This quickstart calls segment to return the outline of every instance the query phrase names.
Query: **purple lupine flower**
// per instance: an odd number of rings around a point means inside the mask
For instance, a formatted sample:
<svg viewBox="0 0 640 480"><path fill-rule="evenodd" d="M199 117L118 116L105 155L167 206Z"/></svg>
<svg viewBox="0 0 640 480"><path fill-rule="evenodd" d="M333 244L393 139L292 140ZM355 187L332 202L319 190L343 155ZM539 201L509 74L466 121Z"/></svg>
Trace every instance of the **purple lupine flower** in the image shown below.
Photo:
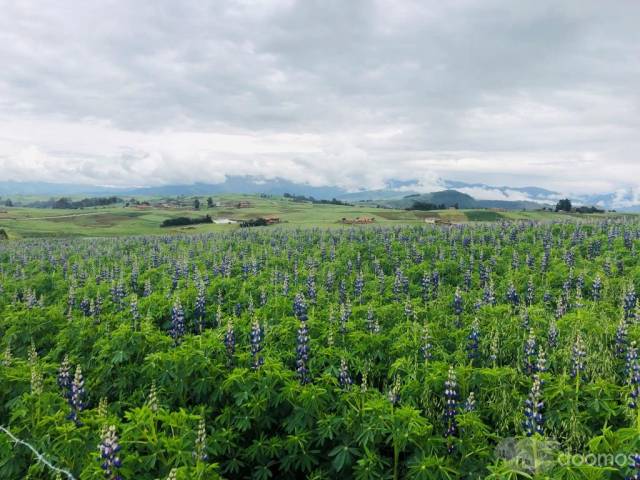
<svg viewBox="0 0 640 480"><path fill-rule="evenodd" d="M378 326L377 324L377 320L374 314L373 309L370 304L367 311L367 317L366 321L367 329L370 333L378 333L379 331L379 324Z"/></svg>
<svg viewBox="0 0 640 480"><path fill-rule="evenodd" d="M99 323L100 316L102 312L102 307L103 301L101 295L98 293L96 296L92 315L97 323L98 321Z"/></svg>
<svg viewBox="0 0 640 480"><path fill-rule="evenodd" d="M468 338L467 351L467 356L473 363L473 360L478 358L479 354L479 346L480 332L479 323L476 318L472 324L471 331L467 338Z"/></svg>
<svg viewBox="0 0 640 480"><path fill-rule="evenodd" d="M545 350L541 347L540 346L538 353L538 357L536 362L535 373L537 374L544 373L546 370L546 355Z"/></svg>
<svg viewBox="0 0 640 480"><path fill-rule="evenodd" d="M395 273L393 288L393 293L397 302L399 300L402 293L407 293L408 289L408 279L404 275L401 268L397 267Z"/></svg>
<svg viewBox="0 0 640 480"><path fill-rule="evenodd" d="M393 406L397 405L400 401L400 379L396 375L393 382L391 387L388 392L387 397L389 401Z"/></svg>
<svg viewBox="0 0 640 480"><path fill-rule="evenodd" d="M533 305L535 301L535 288L532 279L529 279L527 286L526 301L529 306Z"/></svg>
<svg viewBox="0 0 640 480"><path fill-rule="evenodd" d="M220 303L219 302L216 309L216 313L214 317L214 326L220 326L222 325L223 317L222 308Z"/></svg>
<svg viewBox="0 0 640 480"><path fill-rule="evenodd" d="M602 285L602 281L600 276L598 275L595 279L592 285L592 290L591 295L594 301L599 301L601 297Z"/></svg>
<svg viewBox="0 0 640 480"><path fill-rule="evenodd" d="M529 335L525 343L524 348L524 369L527 374L531 376L534 372L535 374L538 349L536 338L532 327L529 331Z"/></svg>
<svg viewBox="0 0 640 480"><path fill-rule="evenodd" d="M454 312L457 318L456 322L459 327L461 323L461 317L463 313L463 301L459 287L457 287L455 292L454 297L452 304Z"/></svg>
<svg viewBox="0 0 640 480"><path fill-rule="evenodd" d="M293 307L293 312L295 317L299 320L303 317L305 322L307 319L307 307L304 295L302 293L298 293L294 298Z"/></svg>
<svg viewBox="0 0 640 480"><path fill-rule="evenodd" d="M176 296L172 309L172 313L170 334L174 341L174 345L178 345L184 335L185 331L185 320L184 311L181 304L180 299Z"/></svg>
<svg viewBox="0 0 640 480"><path fill-rule="evenodd" d="M518 294L513 283L511 283L508 288L506 295L506 298L509 303L511 303L512 307L516 308L519 304L520 303L520 299Z"/></svg>
<svg viewBox="0 0 640 480"><path fill-rule="evenodd" d="M464 411L467 412L472 412L476 410L476 405L475 392L471 391L464 405Z"/></svg>
<svg viewBox="0 0 640 480"><path fill-rule="evenodd" d="M348 389L353 383L352 379L349 373L348 366L346 361L343 357L341 360L339 374L338 376L340 387L344 389Z"/></svg>
<svg viewBox="0 0 640 480"><path fill-rule="evenodd" d="M72 314L76 299L75 289L73 284L71 284L69 288L69 290L67 300L68 316L70 317Z"/></svg>
<svg viewBox="0 0 640 480"><path fill-rule="evenodd" d="M425 322L423 329L421 341L420 354L423 360L427 362L433 357L431 352L432 348L432 344L430 341L430 335L428 326Z"/></svg>
<svg viewBox="0 0 640 480"><path fill-rule="evenodd" d="M542 388L543 382L538 374L533 375L533 382L531 390L525 402L525 407L524 412L525 418L523 425L526 436L531 437L536 433L542 435L544 434L544 416L543 418L544 402L542 399Z"/></svg>
<svg viewBox="0 0 640 480"><path fill-rule="evenodd" d="M347 332L347 323L351 315L351 307L348 301L345 305L344 303L340 305L340 331L341 335L345 335Z"/></svg>
<svg viewBox="0 0 640 480"><path fill-rule="evenodd" d="M263 330L259 323L257 319L254 318L252 325L250 336L251 349L252 361L252 370L258 370L263 363L264 363L264 359L260 355L262 348Z"/></svg>
<svg viewBox="0 0 640 480"><path fill-rule="evenodd" d="M84 297L80 304L80 309L85 317L90 316L90 302L88 298Z"/></svg>
<svg viewBox="0 0 640 480"><path fill-rule="evenodd" d="M265 306L267 302L267 295L266 291L263 286L263 288L260 289L260 306Z"/></svg>
<svg viewBox="0 0 640 480"><path fill-rule="evenodd" d="M623 317L620 322L616 330L615 339L615 346L616 354L620 359L627 351L627 347L628 339L627 341L628 327L627 318Z"/></svg>
<svg viewBox="0 0 640 480"><path fill-rule="evenodd" d="M640 480L640 453L635 453L637 454L631 455L632 463L630 466L633 470L633 474L631 476L627 476L625 480Z"/></svg>
<svg viewBox="0 0 640 480"><path fill-rule="evenodd" d="M172 272L172 291L175 291L177 288L180 275L179 269L177 265L176 265Z"/></svg>
<svg viewBox="0 0 640 480"><path fill-rule="evenodd" d="M142 296L144 297L148 297L150 296L152 292L152 288L150 279L148 278L147 278L144 283L144 286Z"/></svg>
<svg viewBox="0 0 640 480"><path fill-rule="evenodd" d="M130 311L132 319L133 326L137 325L137 324L140 319L140 313L139 313L137 297L134 293L131 298L130 307Z"/></svg>
<svg viewBox="0 0 640 480"><path fill-rule="evenodd" d="M490 270L488 267L481 263L479 266L479 276L481 284L485 287L488 282L490 277Z"/></svg>
<svg viewBox="0 0 640 480"><path fill-rule="evenodd" d="M198 429L196 435L194 450L192 454L196 462L206 462L208 459L208 455L206 451L207 447L206 440L206 426L205 419L201 417L198 424Z"/></svg>
<svg viewBox="0 0 640 480"><path fill-rule="evenodd" d="M541 262L541 270L543 271L547 271L548 269L550 258L550 253L549 249L545 248Z"/></svg>
<svg viewBox="0 0 640 480"><path fill-rule="evenodd" d="M426 272L424 272L422 278L421 282L422 296L424 302L426 303L429 301L430 297L431 283L431 279L430 275Z"/></svg>
<svg viewBox="0 0 640 480"><path fill-rule="evenodd" d="M413 317L414 313L410 298L407 298L404 305L404 312L405 316L407 319L411 319Z"/></svg>
<svg viewBox="0 0 640 480"><path fill-rule="evenodd" d="M376 274L376 276L378 284L378 290L381 297L385 294L386 286L386 278L383 270L381 268Z"/></svg>
<svg viewBox="0 0 640 480"><path fill-rule="evenodd" d="M464 288L465 291L469 291L471 289L472 285L472 274L470 269L467 269L464 274L464 278L463 282Z"/></svg>
<svg viewBox="0 0 640 480"><path fill-rule="evenodd" d="M112 292L112 299L117 311L122 311L124 307L124 299L126 294L122 280L121 280L116 283Z"/></svg>
<svg viewBox="0 0 640 480"><path fill-rule="evenodd" d="M483 302L487 305L489 305L494 306L496 303L496 299L495 294L493 290L493 282L489 281L485 283L483 294Z"/></svg>
<svg viewBox="0 0 640 480"><path fill-rule="evenodd" d="M115 426L111 425L105 432L100 443L99 448L102 469L106 480L122 480L122 477L118 473L118 471L121 466L121 461L118 454L120 450L119 440L117 435Z"/></svg>
<svg viewBox="0 0 640 480"><path fill-rule="evenodd" d="M138 289L139 268L137 263L134 263L132 266L130 280L131 286L134 291Z"/></svg>
<svg viewBox="0 0 640 480"><path fill-rule="evenodd" d="M450 455L454 450L454 446L451 440L452 437L456 437L458 430L457 422L456 418L458 413L458 400L457 381L455 372L452 366L449 367L447 380L445 382L445 408L444 412L445 430L444 436L447 441L447 450Z"/></svg>
<svg viewBox="0 0 640 480"><path fill-rule="evenodd" d="M572 363L571 370L571 377L574 378L581 376L585 369L586 348L583 340L579 332L572 348L571 363Z"/></svg>
<svg viewBox="0 0 640 480"><path fill-rule="evenodd" d="M496 363L498 358L499 348L499 335L497 331L494 331L489 348L489 358L494 365L494 367Z"/></svg>
<svg viewBox="0 0 640 480"><path fill-rule="evenodd" d="M307 296L309 299L309 303L314 304L315 304L317 296L315 281L315 276L314 272L310 272L307 278Z"/></svg>
<svg viewBox="0 0 640 480"><path fill-rule="evenodd" d="M71 384L70 367L68 355L65 355L63 360L60 366L58 371L57 382L62 392L62 397L68 400L71 394Z"/></svg>
<svg viewBox="0 0 640 480"><path fill-rule="evenodd" d="M307 366L309 358L309 334L307 324L307 305L303 294L299 293L295 296L293 309L296 317L300 323L297 336L296 359L296 370L300 383L304 385L310 381L309 376L309 371Z"/></svg>
<svg viewBox="0 0 640 480"><path fill-rule="evenodd" d="M623 301L623 307L625 314L625 318L630 319L635 319L635 310L637 302L637 298L635 290L633 285L630 285L625 294Z"/></svg>
<svg viewBox="0 0 640 480"><path fill-rule="evenodd" d="M363 275L361 271L359 271L354 283L354 293L360 302L362 301L362 294L364 286L364 279Z"/></svg>
<svg viewBox="0 0 640 480"><path fill-rule="evenodd" d="M555 318L558 319L562 318L565 314L567 310L567 304L564 297L563 296L559 296L557 300L557 306L555 312Z"/></svg>
<svg viewBox="0 0 640 480"><path fill-rule="evenodd" d="M79 364L76 368L74 377L71 383L70 395L68 399L68 402L71 408L71 411L67 418L73 421L77 426L81 426L78 416L79 412L83 410L85 406L84 401L85 394L84 381L80 365Z"/></svg>
<svg viewBox="0 0 640 480"><path fill-rule="evenodd" d="M341 279L338 290L339 294L339 300L341 303L345 303L346 299L346 284L344 279Z"/></svg>
<svg viewBox="0 0 640 480"><path fill-rule="evenodd" d="M627 373L629 377L629 384L631 388L629 404L630 408L634 409L638 409L640 398L640 361L638 357L638 351L635 342L632 343L627 354Z"/></svg>
<svg viewBox="0 0 640 480"><path fill-rule="evenodd" d="M603 270L606 276L608 277L612 276L611 264L609 259L606 259L604 263L603 264Z"/></svg>
<svg viewBox="0 0 640 480"><path fill-rule="evenodd" d="M547 342L549 346L552 350L558 346L558 336L559 334L555 319L552 318L549 324L549 328L547 332Z"/></svg>
<svg viewBox="0 0 640 480"><path fill-rule="evenodd" d="M194 310L194 315L197 326L199 332L203 331L205 326L206 312L206 298L204 284L200 283L198 287Z"/></svg>
<svg viewBox="0 0 640 480"><path fill-rule="evenodd" d="M514 251L512 255L512 266L513 270L518 270L520 265L520 262L518 252ZM512 239L515 241L515 238Z"/></svg>
<svg viewBox="0 0 640 480"><path fill-rule="evenodd" d="M224 338L224 343L226 351L227 359L227 363L230 367L233 363L233 358L235 351L236 343L236 339L232 320L230 317L227 322L227 326Z"/></svg>
<svg viewBox="0 0 640 480"><path fill-rule="evenodd" d="M335 280L335 276L333 270L329 270L326 275L325 284L325 289L328 291L332 291L334 287Z"/></svg>

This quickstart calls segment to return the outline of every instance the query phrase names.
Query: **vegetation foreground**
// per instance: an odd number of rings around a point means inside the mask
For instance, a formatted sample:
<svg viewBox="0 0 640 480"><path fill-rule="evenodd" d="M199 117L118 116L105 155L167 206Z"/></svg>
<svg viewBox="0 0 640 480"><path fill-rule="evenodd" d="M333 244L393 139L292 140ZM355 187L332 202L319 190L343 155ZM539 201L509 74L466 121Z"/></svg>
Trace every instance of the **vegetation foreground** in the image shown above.
<svg viewBox="0 0 640 480"><path fill-rule="evenodd" d="M248 229L192 235L13 241L0 243L0 328L3 352L0 369L0 477L4 479L90 479L341 478L345 479L534 478L640 478L640 368L637 345L640 335L636 291L640 281L640 222L628 218L587 223L512 222L437 227L425 225L334 229Z"/></svg>

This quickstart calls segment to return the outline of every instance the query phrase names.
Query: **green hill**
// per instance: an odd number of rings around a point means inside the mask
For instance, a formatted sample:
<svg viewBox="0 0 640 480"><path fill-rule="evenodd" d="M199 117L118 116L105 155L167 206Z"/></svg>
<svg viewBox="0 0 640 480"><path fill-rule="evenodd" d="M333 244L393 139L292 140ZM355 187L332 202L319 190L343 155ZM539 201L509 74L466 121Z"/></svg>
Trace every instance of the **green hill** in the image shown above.
<svg viewBox="0 0 640 480"><path fill-rule="evenodd" d="M469 195L453 190L446 190L442 191L420 194L410 195L400 199L386 201L383 205L393 208L410 208L417 203L429 203L437 205L443 204L446 207L451 207L456 205L463 209L476 207L475 199Z"/></svg>
<svg viewBox="0 0 640 480"><path fill-rule="evenodd" d="M543 205L538 203L527 201L482 200L477 200L467 194L454 190L445 190L441 191L421 194L408 195L401 199L389 200L380 203L386 207L404 209L411 208L417 203L427 203L437 205L444 205L446 208L453 207L464 209L499 208L509 210L533 210L540 209Z"/></svg>

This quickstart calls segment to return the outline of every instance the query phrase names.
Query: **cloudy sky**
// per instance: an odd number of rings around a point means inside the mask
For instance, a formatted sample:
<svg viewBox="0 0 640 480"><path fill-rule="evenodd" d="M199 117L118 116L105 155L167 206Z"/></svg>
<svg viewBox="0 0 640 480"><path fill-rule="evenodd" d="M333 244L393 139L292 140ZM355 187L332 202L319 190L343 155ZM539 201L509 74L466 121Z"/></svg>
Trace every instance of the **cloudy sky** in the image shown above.
<svg viewBox="0 0 640 480"><path fill-rule="evenodd" d="M419 178L426 187L446 179L514 186L535 185L566 192L601 192L640 187L640 2L634 0L598 1L564 1L462 0L452 1L356 0L172 1L134 2L126 0L54 1L0 0L0 180L33 180L111 185L143 185L222 181L226 173L279 176L316 185L337 184L348 188L381 187L387 179Z"/></svg>

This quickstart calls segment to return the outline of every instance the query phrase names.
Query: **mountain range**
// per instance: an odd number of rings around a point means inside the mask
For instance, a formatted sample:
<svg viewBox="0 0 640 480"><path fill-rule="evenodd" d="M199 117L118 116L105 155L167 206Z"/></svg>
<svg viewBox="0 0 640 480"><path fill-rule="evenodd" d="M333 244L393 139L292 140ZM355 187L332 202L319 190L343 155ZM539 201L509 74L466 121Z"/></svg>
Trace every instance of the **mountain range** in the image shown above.
<svg viewBox="0 0 640 480"><path fill-rule="evenodd" d="M318 199L338 199L351 202L370 201L399 208L408 207L415 201L452 205L456 203L462 208L484 208L531 209L554 205L558 199L568 196L576 204L597 206L604 209L616 209L622 211L640 211L640 197L632 190L590 195L570 195L534 186L518 187L489 185L482 183L469 183L453 180L439 180L435 186L425 187L417 180L389 180L383 189L350 191L338 186L317 186L295 182L282 178L267 178L255 176L227 176L224 182L214 184L198 183L187 185L180 184L145 187L118 187L56 183L0 181L0 196L23 195L56 196L86 195L90 196L103 195L142 196L212 195L229 193L281 195L287 193L314 197Z"/></svg>

